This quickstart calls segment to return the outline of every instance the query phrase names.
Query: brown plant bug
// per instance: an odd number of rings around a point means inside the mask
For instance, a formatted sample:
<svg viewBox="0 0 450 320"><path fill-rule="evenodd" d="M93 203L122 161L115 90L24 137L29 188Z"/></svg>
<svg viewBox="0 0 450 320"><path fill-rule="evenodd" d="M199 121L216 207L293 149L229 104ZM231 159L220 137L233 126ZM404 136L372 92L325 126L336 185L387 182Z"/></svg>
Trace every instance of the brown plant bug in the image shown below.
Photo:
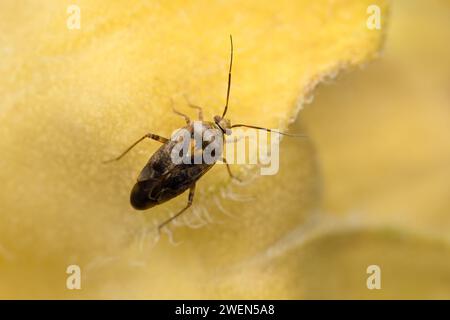
<svg viewBox="0 0 450 320"><path fill-rule="evenodd" d="M179 141L162 137L156 134L151 133L147 133L129 147L121 154L118 157L104 162L110 162L119 160L140 142L147 138L155 140L163 144L150 158L142 170L134 186L131 191L130 202L133 208L137 210L144 210L148 209L172 199L189 189L188 202L186 206L180 211L162 223L158 227L158 231L183 213L192 205L195 191L196 183L205 173L213 167L215 163L203 163L197 164L193 163L185 164L186 163L175 164L172 160L171 155L174 147ZM216 115L213 122L203 120L202 108L189 103L189 106L198 110L198 117L201 124L201 137L205 130L212 129L220 130L222 142L225 142L225 135L231 135L231 128L244 127L273 132L287 136L300 137L305 137L302 135L295 135L284 133L261 127L242 124L231 125L231 121L225 118L227 111L229 102L231 83L231 73L233 61L233 40L230 34L230 58L226 98L226 102L222 116ZM184 118L187 124L183 129L189 131L192 146L196 146L194 139L194 126L188 116L173 109L174 112ZM198 147L193 148L193 153L198 152L203 152L207 146L218 141L213 140L208 144L202 144L199 149ZM231 173L230 166L222 156L222 160L226 165L229 176L233 179L240 180Z"/></svg>

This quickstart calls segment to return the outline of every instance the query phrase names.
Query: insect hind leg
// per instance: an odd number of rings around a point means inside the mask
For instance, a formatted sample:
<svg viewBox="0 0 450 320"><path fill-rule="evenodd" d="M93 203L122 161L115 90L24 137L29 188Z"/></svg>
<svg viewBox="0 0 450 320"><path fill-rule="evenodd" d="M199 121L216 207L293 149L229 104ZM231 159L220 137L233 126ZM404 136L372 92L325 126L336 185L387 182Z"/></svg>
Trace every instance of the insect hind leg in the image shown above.
<svg viewBox="0 0 450 320"><path fill-rule="evenodd" d="M130 151L138 144L145 139L148 138L152 139L161 143L165 143L169 141L169 139L163 137L152 133L148 133L139 139L135 142L117 157L109 160L103 161L103 163L107 163L120 160L123 157Z"/></svg>
<svg viewBox="0 0 450 320"><path fill-rule="evenodd" d="M168 224L178 217L184 212L192 205L195 192L195 183L194 185L190 187L189 195L188 197L188 201L187 205L183 209L173 216L162 223L158 226L158 231L160 234L161 229Z"/></svg>

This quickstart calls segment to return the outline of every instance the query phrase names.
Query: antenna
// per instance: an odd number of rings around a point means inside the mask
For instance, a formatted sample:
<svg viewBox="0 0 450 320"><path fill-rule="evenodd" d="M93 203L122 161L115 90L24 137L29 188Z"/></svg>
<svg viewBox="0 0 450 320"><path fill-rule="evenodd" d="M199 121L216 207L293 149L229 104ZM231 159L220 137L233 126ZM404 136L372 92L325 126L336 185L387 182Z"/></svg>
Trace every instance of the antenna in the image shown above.
<svg viewBox="0 0 450 320"><path fill-rule="evenodd" d="M231 74L233 59L233 41L231 33L230 35L230 40L231 50L230 61L228 79L228 85L227 90L226 103L222 117L222 118L226 115L228 107L230 93L231 83Z"/></svg>
<svg viewBox="0 0 450 320"><path fill-rule="evenodd" d="M250 128L267 131L267 132L271 132L278 133L278 134L292 137L307 138L307 136L306 135L298 134L293 134L285 133L270 129L267 128L250 125L240 124L235 124L237 125L232 125L231 128L240 127L245 127Z"/></svg>

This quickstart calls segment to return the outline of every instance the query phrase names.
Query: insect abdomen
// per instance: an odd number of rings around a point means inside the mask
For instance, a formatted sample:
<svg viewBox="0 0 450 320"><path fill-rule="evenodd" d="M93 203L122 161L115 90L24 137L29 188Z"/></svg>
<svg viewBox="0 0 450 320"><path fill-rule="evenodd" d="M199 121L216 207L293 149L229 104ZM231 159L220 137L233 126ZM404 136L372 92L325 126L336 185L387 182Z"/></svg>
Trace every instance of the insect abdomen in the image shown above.
<svg viewBox="0 0 450 320"><path fill-rule="evenodd" d="M157 205L165 202L181 194L185 191L213 166L211 165L201 164L195 165L180 165L176 166L166 175L158 179L151 179L137 182L134 186L131 192L130 199L131 205L138 210L145 210Z"/></svg>
<svg viewBox="0 0 450 320"><path fill-rule="evenodd" d="M145 210L150 208L158 204L158 202L150 198L149 195L151 191L151 185L148 180L146 181L136 183L133 188L130 195L130 202L133 208L137 210Z"/></svg>

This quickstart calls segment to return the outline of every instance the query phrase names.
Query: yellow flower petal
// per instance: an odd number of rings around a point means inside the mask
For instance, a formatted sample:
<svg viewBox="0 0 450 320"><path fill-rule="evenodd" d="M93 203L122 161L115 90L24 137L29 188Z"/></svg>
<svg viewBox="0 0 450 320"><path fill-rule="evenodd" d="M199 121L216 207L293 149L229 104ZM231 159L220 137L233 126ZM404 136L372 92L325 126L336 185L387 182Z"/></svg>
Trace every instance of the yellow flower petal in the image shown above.
<svg viewBox="0 0 450 320"><path fill-rule="evenodd" d="M242 283L239 287L232 285L228 287L234 296L294 299L448 299L450 295L448 284L445 280L450 276L450 248L447 243L434 239L392 229L343 228L343 229L328 230L279 252L270 258L259 261L229 275L229 283ZM367 271L369 266L378 266L380 289L369 289L367 285L369 277L373 275L373 271ZM255 286L259 291L255 294Z"/></svg>
<svg viewBox="0 0 450 320"><path fill-rule="evenodd" d="M450 224L448 192L450 188L450 113L448 107L450 100L449 90L450 80L450 48L446 40L450 37L449 5L447 1L433 1L429 3L418 1L397 1L393 8L384 57L361 72L347 75L339 79L338 85L319 88L316 101L301 114L305 125L316 144L324 177L324 206L326 211L341 215L351 213L363 220L379 223L387 223L441 235L447 237Z"/></svg>
<svg viewBox="0 0 450 320"><path fill-rule="evenodd" d="M232 187L239 196L248 195L254 198L247 202L230 201L229 184L224 168L215 168L199 184L195 201L198 212L204 207L215 222L202 229L175 228L175 238L186 242L175 248L164 239L152 250L146 246L137 253L126 253L141 238L151 240L147 233L155 219L160 221L186 204L185 196L143 214L132 210L128 203L129 191L140 169L157 146L155 142L145 142L120 162L104 166L101 161L116 155L138 138L149 131L168 137L184 120L171 112L171 98L180 110L195 116L186 105L183 95L204 108L207 118L222 112L225 97L229 51L228 35L232 33L235 43L235 58L229 116L235 122L286 129L315 85L345 67L361 64L376 55L381 43L383 32L366 28L367 6L375 4L380 6L384 23L386 16L386 1L279 1L275 2L205 1L180 2L78 1L81 12L81 30L69 30L66 26L66 3L48 0L36 2L1 1L0 20L6 33L2 35L1 70L9 76L0 79L0 147L3 153L0 171L3 186L1 190L0 242L3 254L1 278L8 297L114 296L132 294L133 287L126 288L126 283L146 283L139 297L216 296L212 282L206 289L201 279L221 280L218 269L258 253L304 220L317 200L317 184L313 153L308 141L292 140L283 144L281 170L278 176L260 178L245 188ZM86 289L79 293L64 290L65 268L69 263L78 263L86 273ZM216 198L235 218L222 217ZM134 270L143 262L152 266L143 274ZM17 278L25 279L23 285L14 289ZM24 261L28 263L25 269L13 268Z"/></svg>

